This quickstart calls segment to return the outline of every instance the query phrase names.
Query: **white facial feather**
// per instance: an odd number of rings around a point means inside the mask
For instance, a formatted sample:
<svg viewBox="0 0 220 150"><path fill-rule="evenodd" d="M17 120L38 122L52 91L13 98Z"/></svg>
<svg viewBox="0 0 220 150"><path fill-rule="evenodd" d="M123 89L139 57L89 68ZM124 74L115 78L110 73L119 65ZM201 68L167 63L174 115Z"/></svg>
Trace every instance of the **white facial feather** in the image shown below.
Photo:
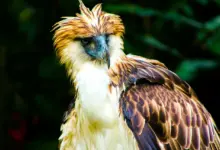
<svg viewBox="0 0 220 150"><path fill-rule="evenodd" d="M118 59L120 59L121 56L125 55L123 51L124 47L123 46L123 39L122 41L121 37L116 36L113 35L109 36L109 44L108 42L110 54L111 55L110 60L111 66L113 66Z"/></svg>

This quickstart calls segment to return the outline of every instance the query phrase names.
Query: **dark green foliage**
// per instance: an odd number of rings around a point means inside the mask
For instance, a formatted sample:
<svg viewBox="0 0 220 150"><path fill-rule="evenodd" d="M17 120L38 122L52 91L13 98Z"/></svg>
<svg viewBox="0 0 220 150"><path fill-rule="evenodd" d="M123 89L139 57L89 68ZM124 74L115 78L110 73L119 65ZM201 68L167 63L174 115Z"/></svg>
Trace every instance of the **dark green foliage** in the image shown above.
<svg viewBox="0 0 220 150"><path fill-rule="evenodd" d="M30 0L11 0L7 1L2 1L1 10L2 11L1 28L0 54L2 54L0 66L3 66L0 71L5 75L0 78L2 82L6 95L0 94L7 98L3 98L1 105L6 107L9 112L5 112L5 120L13 120L10 117L13 112L18 112L26 122L24 139L16 142L12 135L8 135L8 143L14 142L16 144L8 144L7 148L12 149L35 149L48 150L56 149L58 143L59 129L64 111L68 109L68 105L73 98L74 92L68 80L64 67L59 64L54 52L52 40L53 33L51 33L52 26L55 22L59 21L61 16L72 16L79 12L77 0L50 0L46 1ZM219 87L214 87L220 84L220 11L220 0L196 0L192 1L182 0L140 0L136 1L128 0L107 0L103 1L91 0L84 0L84 3L91 8L98 2L103 2L103 9L108 12L115 13L121 16L124 22L126 29L126 33L124 37L125 43L125 52L159 60L166 64L169 68L175 72L182 78L190 83L213 116L216 120L217 124L220 124L218 109L220 96L219 95ZM6 121L7 130L12 128L10 122ZM3 57L3 51L7 53ZM0 131L4 129L0 125ZM19 130L19 127L12 127Z"/></svg>

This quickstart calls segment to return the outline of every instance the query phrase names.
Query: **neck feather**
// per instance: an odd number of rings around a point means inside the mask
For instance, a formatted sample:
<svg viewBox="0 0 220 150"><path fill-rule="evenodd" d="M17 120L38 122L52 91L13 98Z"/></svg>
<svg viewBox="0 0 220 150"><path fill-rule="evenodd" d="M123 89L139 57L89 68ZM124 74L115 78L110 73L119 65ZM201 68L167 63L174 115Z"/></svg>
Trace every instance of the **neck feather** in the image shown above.
<svg viewBox="0 0 220 150"><path fill-rule="evenodd" d="M118 103L117 94L109 90L111 80L108 74L108 69L107 65L103 64L102 65L89 62L85 62L79 69L79 71L73 76L74 78L74 83L77 93L78 91L76 100L79 104L82 111L86 117L90 122L92 124L97 127L97 126L101 128L103 127L107 127L112 126L117 123L118 111ZM112 53L110 61L111 61L111 67L112 65L113 67L117 60L121 58L124 54L121 50L118 50L117 53Z"/></svg>

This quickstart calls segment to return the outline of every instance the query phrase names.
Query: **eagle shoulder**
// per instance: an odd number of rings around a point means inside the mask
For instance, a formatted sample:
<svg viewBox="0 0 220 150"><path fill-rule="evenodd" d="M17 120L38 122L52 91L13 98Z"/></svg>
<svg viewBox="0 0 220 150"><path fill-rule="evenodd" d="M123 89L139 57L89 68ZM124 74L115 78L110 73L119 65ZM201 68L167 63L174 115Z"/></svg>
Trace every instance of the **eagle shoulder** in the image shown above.
<svg viewBox="0 0 220 150"><path fill-rule="evenodd" d="M126 121L128 126L133 133L138 143L140 149L144 150L149 148L154 149L158 149L158 147L165 149L220 149L220 141L217 128L210 114L206 109L199 101L193 89L184 81L179 78L176 74L171 71L163 64L155 60L151 60L136 56L130 56L128 57L124 57L113 67L109 71L112 81L112 85L120 87L122 88L120 99L120 109Z"/></svg>

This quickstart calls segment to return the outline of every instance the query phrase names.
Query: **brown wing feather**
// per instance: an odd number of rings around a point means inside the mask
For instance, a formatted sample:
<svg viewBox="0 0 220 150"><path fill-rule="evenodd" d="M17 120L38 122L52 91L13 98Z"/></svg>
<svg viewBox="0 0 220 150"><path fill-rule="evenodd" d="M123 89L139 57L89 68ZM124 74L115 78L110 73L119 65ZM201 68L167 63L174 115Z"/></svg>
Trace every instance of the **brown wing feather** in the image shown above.
<svg viewBox="0 0 220 150"><path fill-rule="evenodd" d="M134 57L124 57L121 62L116 65L116 67L111 69L109 73L112 78L112 84L115 86L124 87L120 100L120 107L127 122L131 122L129 126L139 143L140 149L146 149L140 146L140 143L146 143L148 138L144 139L145 138L138 139L138 136L142 136L145 127L148 125L155 135L158 140L152 140L156 146L158 142L163 143L165 149L219 149L220 145L220 140L213 120L211 116L202 104L198 101L197 97L191 87L187 83L183 81L175 74L167 69L163 64L156 61L133 56Z"/></svg>

